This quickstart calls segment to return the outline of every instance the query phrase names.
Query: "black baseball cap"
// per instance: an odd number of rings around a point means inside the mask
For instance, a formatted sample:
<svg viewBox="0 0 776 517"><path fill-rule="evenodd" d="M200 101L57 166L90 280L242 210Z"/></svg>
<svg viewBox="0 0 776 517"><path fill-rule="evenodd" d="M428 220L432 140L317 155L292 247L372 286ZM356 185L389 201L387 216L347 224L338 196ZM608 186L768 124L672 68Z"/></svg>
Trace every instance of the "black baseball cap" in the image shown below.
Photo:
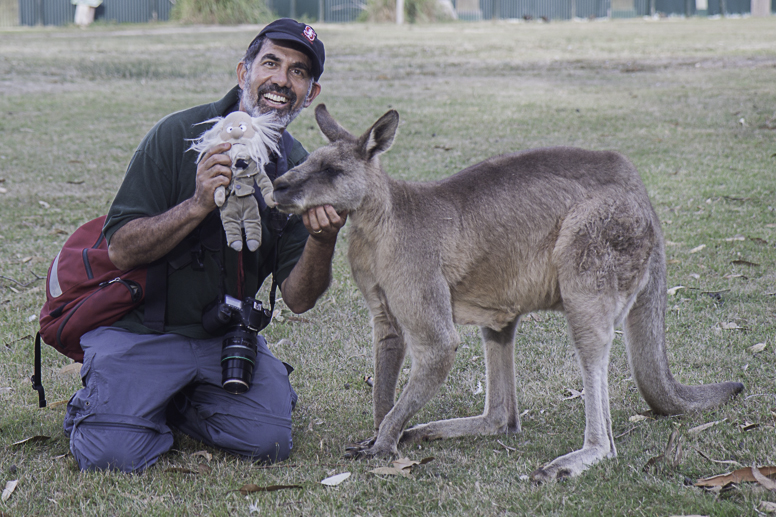
<svg viewBox="0 0 776 517"><path fill-rule="evenodd" d="M267 25L254 39L251 45L260 37L265 36L273 40L291 42L296 43L305 54L310 58L312 67L312 73L315 81L318 81L323 72L325 57L325 51L323 43L318 37L317 33L311 26L289 18L282 18L274 21Z"/></svg>

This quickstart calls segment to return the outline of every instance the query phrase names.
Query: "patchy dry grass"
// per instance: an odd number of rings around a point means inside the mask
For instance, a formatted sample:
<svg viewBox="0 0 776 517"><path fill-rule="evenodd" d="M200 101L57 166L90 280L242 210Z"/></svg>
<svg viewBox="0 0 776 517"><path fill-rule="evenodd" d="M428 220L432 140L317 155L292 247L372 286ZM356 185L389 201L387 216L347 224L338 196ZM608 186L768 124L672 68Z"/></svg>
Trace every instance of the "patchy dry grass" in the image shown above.
<svg viewBox="0 0 776 517"><path fill-rule="evenodd" d="M637 164L663 223L668 244L669 286L685 286L669 298L668 337L673 373L686 384L738 379L746 384L745 394L717 411L631 423L628 418L647 409L630 378L622 342L616 338L610 370L612 413L619 456L566 483L536 487L519 479L542 463L581 445L584 420L581 400L564 398L581 384L561 315L543 313L524 321L518 333L518 386L524 429L522 435L448 440L401 451L413 459L436 457L409 478L378 478L367 471L386 462L345 462L341 458L345 442L366 437L371 431L371 391L362 379L373 370L368 315L345 263L347 227L335 258L333 287L303 320L274 322L266 332L276 354L297 368L291 379L300 396L294 424L295 449L290 462L266 469L211 450L212 459L191 455L205 447L180 436L173 450L144 475L79 474L61 430L63 404L40 410L29 384L35 317L44 299L43 275L62 242L79 224L106 211L136 144L156 120L172 111L219 98L234 83L233 67L258 28L181 27L169 24L117 28L9 30L0 34L0 347L0 485L18 478L17 490L0 507L2 515L249 515L251 503L263 514L320 515L532 514L541 515L755 515L759 502L776 498L749 484L715 496L687 485L688 481L733 468L704 459L776 465L776 352L776 19L745 18L538 24L524 23L447 24L434 26L338 25L316 27L328 48L321 100L343 125L359 133L390 107L401 113L400 135L383 162L390 175L417 180L440 178L491 155L558 143L623 151ZM485 374L477 329L461 327L462 345L447 384L412 422L481 412L485 395L475 393ZM69 361L49 349L44 352L44 376L50 402L65 401L79 386L78 378L58 373ZM684 455L678 466L642 471L647 461L661 453L673 429L681 433ZM310 150L324 143L308 110L291 128ZM303 485L303 489L241 495L235 490L244 485ZM354 475L337 488L324 488L318 481L342 470ZM723 422L696 435L686 430L710 421ZM52 437L45 442L12 445L36 434ZM210 467L199 474L175 473L174 468L197 470L201 462ZM755 354L748 347L766 342L765 351ZM740 428L746 421L760 425L748 432Z"/></svg>

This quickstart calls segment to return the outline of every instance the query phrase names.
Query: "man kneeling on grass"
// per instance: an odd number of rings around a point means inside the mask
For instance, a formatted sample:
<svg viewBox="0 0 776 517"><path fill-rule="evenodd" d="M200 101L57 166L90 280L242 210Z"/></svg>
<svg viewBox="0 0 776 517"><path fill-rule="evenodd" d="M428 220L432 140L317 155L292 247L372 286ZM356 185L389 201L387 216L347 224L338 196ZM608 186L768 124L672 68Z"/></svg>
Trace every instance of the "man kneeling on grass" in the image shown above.
<svg viewBox="0 0 776 517"><path fill-rule="evenodd" d="M84 335L81 342L85 355L82 371L84 387L69 400L64 425L73 454L82 470L111 469L129 472L143 470L173 446L172 427L211 446L254 460L275 461L286 459L292 447L290 415L298 397L288 382L288 368L271 354L263 337L257 336L258 348L252 379L246 379L245 393L233 394L222 388L221 355L223 336L206 333L202 323L203 309L216 300L242 300L255 294L265 278L273 272L285 303L296 314L309 310L329 285L334 245L347 214L338 214L329 206L315 207L300 217L289 217L267 207L258 188L254 188L260 207L263 232L262 246L254 252L234 250L222 244L223 230L214 200L214 190L231 182L229 144L219 144L197 160L197 153L190 150L191 142L210 126L201 122L239 110L252 114L275 113L275 121L284 128L319 95L325 55L323 45L312 27L289 19L279 19L265 27L253 41L236 69L238 84L219 101L169 115L156 124L139 145L111 207L103 230L112 262L122 270L166 260L166 300L154 326L149 324L150 304L147 293L146 303L111 327L102 327ZM280 142L281 151L264 170L273 179L306 159L308 152L285 130Z"/></svg>

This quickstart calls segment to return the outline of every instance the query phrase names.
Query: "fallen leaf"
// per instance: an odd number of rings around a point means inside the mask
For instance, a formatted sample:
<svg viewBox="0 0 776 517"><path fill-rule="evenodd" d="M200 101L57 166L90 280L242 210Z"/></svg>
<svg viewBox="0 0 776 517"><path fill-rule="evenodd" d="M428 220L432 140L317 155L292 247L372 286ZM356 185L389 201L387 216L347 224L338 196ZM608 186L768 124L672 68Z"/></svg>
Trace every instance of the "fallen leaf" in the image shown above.
<svg viewBox="0 0 776 517"><path fill-rule="evenodd" d="M260 487L254 484L246 484L238 490L241 494L241 495L246 496L250 493L259 492L269 492L281 490L292 489L300 489L304 488L300 485L273 485L264 487Z"/></svg>
<svg viewBox="0 0 776 517"><path fill-rule="evenodd" d="M663 453L658 456L649 459L642 469L644 472L648 472L653 466L658 471L661 463L666 463L675 469L683 461L683 450L680 437L678 430L674 430L669 437L668 441Z"/></svg>
<svg viewBox="0 0 776 517"><path fill-rule="evenodd" d="M28 443L32 443L43 442L48 440L51 438L48 436L39 435L28 438L12 443L11 446L15 446L22 445Z"/></svg>
<svg viewBox="0 0 776 517"><path fill-rule="evenodd" d="M484 390L483 389L482 384L479 380L476 389L473 390L473 394L476 395L483 393Z"/></svg>
<svg viewBox="0 0 776 517"><path fill-rule="evenodd" d="M53 461L57 461L59 460L67 457L70 456L70 452L66 452L66 453L56 456L52 458Z"/></svg>
<svg viewBox="0 0 776 517"><path fill-rule="evenodd" d="M40 200L37 202L45 209L46 209L50 208L50 204L44 201Z"/></svg>
<svg viewBox="0 0 776 517"><path fill-rule="evenodd" d="M754 345L748 348L748 349L751 353L756 354L761 352L764 351L767 345L765 342L763 342Z"/></svg>
<svg viewBox="0 0 776 517"><path fill-rule="evenodd" d="M757 482L753 475L751 467L746 467L727 473L700 479L695 484L695 486L702 487L723 487L732 483L738 484L744 482ZM759 467L759 473L767 477L771 477L776 476L776 466L768 466L766 467Z"/></svg>
<svg viewBox="0 0 776 517"><path fill-rule="evenodd" d="M667 294L670 296L674 296L678 290L683 289L685 289L685 287L680 285L671 288L667 290Z"/></svg>
<svg viewBox="0 0 776 517"><path fill-rule="evenodd" d="M746 421L743 424L739 425L740 429L744 432L749 431L755 429L759 427L759 424Z"/></svg>
<svg viewBox="0 0 776 517"><path fill-rule="evenodd" d="M408 477L413 469L418 465L423 465L435 459L434 457L428 457L418 461L410 460L406 457L393 461L391 467L381 467L374 469L368 472L380 475L399 475L404 477Z"/></svg>
<svg viewBox="0 0 776 517"><path fill-rule="evenodd" d="M754 463L751 468L751 472L753 477L760 485L769 490L776 492L776 482L763 475L760 471Z"/></svg>
<svg viewBox="0 0 776 517"><path fill-rule="evenodd" d="M743 260L735 260L731 261L731 264L738 265L743 265L755 267L759 267L761 265L758 263L754 263L749 261Z"/></svg>
<svg viewBox="0 0 776 517"><path fill-rule="evenodd" d="M198 451L190 454L190 457L195 457L199 456L204 458L208 461L212 461L212 454L204 450L200 451Z"/></svg>
<svg viewBox="0 0 776 517"><path fill-rule="evenodd" d="M630 417L629 416L629 421L635 423L647 420L648 418L647 416L641 415L634 415Z"/></svg>
<svg viewBox="0 0 776 517"><path fill-rule="evenodd" d="M574 389L569 388L565 389L570 393L570 395L566 397L565 397L561 400L570 400L578 398L584 398L584 387L582 391L578 391Z"/></svg>
<svg viewBox="0 0 776 517"><path fill-rule="evenodd" d="M207 465L203 463L199 463L197 468L200 474L208 474L212 472L212 468Z"/></svg>
<svg viewBox="0 0 776 517"><path fill-rule="evenodd" d="M692 428L687 431L690 434L697 434L718 424L726 421L728 419L723 419L723 420L711 422L701 425Z"/></svg>
<svg viewBox="0 0 776 517"><path fill-rule="evenodd" d="M68 375L79 374L82 366L82 363L77 362L66 365L59 370L59 374L64 375Z"/></svg>
<svg viewBox="0 0 776 517"><path fill-rule="evenodd" d="M702 251L704 248L705 250L706 245L704 244L702 244L690 250L689 253L693 254Z"/></svg>
<svg viewBox="0 0 776 517"><path fill-rule="evenodd" d="M738 462L731 460L716 460L711 458L698 449L694 447L693 447L699 455L708 461L719 464L723 464L736 465L740 466L742 465Z"/></svg>
<svg viewBox="0 0 776 517"><path fill-rule="evenodd" d="M8 190L6 188L2 187L0 187L0 194L4 194L8 192Z"/></svg>
<svg viewBox="0 0 776 517"><path fill-rule="evenodd" d="M2 501L4 502L8 500L18 484L18 480L14 480L7 482L1 496Z"/></svg>
<svg viewBox="0 0 776 517"><path fill-rule="evenodd" d="M719 325L721 329L726 330L735 330L742 329L745 328L738 325L734 322L721 322Z"/></svg>
<svg viewBox="0 0 776 517"><path fill-rule="evenodd" d="M321 481L321 484L328 486L336 486L340 484L351 476L351 472L345 472L343 473L328 477Z"/></svg>
<svg viewBox="0 0 776 517"><path fill-rule="evenodd" d="M760 505L759 506L760 510L767 513L776 513L776 503L767 501L761 501Z"/></svg>
<svg viewBox="0 0 776 517"><path fill-rule="evenodd" d="M727 242L740 241L745 241L746 239L747 238L741 235L736 235L736 236L730 238L726 238L723 240Z"/></svg>
<svg viewBox="0 0 776 517"><path fill-rule="evenodd" d="M741 274L729 274L727 275L726 275L722 278L728 279L732 279L739 278L748 279L747 277Z"/></svg>
<svg viewBox="0 0 776 517"><path fill-rule="evenodd" d="M12 387L0 387L0 394L3 393L9 393L14 390L13 389Z"/></svg>

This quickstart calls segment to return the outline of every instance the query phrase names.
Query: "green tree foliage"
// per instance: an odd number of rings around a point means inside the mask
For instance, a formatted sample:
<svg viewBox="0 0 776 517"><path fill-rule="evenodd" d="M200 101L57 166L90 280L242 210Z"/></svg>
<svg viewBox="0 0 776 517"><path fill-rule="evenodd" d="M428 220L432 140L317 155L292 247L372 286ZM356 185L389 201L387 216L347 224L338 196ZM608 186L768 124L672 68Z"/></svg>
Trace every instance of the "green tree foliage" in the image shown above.
<svg viewBox="0 0 776 517"><path fill-rule="evenodd" d="M172 18L185 23L212 24L222 24L267 23L275 18L273 12L268 8L263 0L178 0L171 14Z"/></svg>

